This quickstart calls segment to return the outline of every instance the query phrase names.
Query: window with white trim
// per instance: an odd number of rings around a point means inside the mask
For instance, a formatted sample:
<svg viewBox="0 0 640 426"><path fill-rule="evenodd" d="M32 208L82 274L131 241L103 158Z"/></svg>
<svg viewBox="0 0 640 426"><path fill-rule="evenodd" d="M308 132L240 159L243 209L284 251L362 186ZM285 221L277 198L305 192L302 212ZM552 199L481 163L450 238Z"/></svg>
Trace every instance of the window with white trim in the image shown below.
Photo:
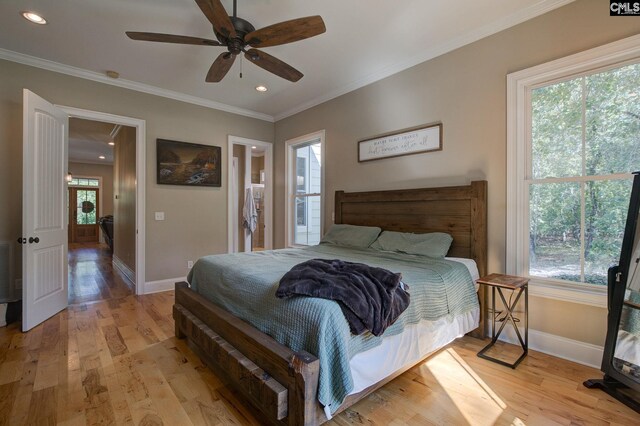
<svg viewBox="0 0 640 426"><path fill-rule="evenodd" d="M509 75L508 206L507 260L508 272L531 277L539 283L567 288L604 289L607 279L607 269L618 261L624 230L632 179L631 172L640 170L640 58L599 54L595 48L590 60L572 63L562 60Z"/></svg>
<svg viewBox="0 0 640 426"><path fill-rule="evenodd" d="M288 190L287 205L287 246L304 245L313 245L318 244L322 236L323 174L323 146L324 132L313 133L287 142L287 186Z"/></svg>

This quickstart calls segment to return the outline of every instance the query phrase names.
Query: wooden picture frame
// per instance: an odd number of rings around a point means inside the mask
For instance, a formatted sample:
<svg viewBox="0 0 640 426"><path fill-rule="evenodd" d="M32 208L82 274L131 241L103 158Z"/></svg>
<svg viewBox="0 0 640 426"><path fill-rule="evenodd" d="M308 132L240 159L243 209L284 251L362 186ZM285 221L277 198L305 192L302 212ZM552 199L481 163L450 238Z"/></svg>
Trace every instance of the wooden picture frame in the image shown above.
<svg viewBox="0 0 640 426"><path fill-rule="evenodd" d="M220 146L214 146L182 142L163 139L156 139L157 184L193 186L221 187L221 150Z"/></svg>
<svg viewBox="0 0 640 426"><path fill-rule="evenodd" d="M412 128L400 130L359 141L358 144L358 162L364 162L428 152L439 151L443 150L443 141L442 134L443 126L441 122Z"/></svg>

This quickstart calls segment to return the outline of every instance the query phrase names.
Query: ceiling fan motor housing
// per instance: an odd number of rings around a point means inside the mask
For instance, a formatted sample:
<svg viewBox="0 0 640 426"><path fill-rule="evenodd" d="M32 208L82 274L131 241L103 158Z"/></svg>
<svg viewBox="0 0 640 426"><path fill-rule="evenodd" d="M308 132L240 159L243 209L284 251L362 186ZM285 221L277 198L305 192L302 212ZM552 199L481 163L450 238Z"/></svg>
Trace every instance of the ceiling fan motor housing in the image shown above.
<svg viewBox="0 0 640 426"><path fill-rule="evenodd" d="M245 35L255 31L255 27L249 22L241 18L229 16L236 32L236 37L230 39L221 34L214 29L214 33L220 42L227 45L228 49L232 54L237 55L241 53L246 45L244 39Z"/></svg>

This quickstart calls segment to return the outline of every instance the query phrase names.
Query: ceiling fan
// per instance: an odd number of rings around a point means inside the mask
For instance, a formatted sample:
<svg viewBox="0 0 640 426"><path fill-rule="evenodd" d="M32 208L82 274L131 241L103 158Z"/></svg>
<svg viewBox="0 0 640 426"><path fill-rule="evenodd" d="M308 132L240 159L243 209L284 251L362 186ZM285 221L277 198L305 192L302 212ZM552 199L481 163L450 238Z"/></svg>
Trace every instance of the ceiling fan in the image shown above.
<svg viewBox="0 0 640 426"><path fill-rule="evenodd" d="M218 41L196 37L169 34L145 32L126 32L127 37L136 40L195 45L214 46L225 46L227 51L220 54L210 67L206 77L206 82L220 82L232 66L237 56L243 53L246 59L264 69L289 81L296 82L303 77L302 73L286 63L258 49L260 48L280 45L302 40L324 33L326 29L324 22L320 16L305 17L277 23L258 30L249 22L237 16L237 9L236 0L233 1L233 16L229 16L219 0L195 0L203 13L213 26L214 33Z"/></svg>

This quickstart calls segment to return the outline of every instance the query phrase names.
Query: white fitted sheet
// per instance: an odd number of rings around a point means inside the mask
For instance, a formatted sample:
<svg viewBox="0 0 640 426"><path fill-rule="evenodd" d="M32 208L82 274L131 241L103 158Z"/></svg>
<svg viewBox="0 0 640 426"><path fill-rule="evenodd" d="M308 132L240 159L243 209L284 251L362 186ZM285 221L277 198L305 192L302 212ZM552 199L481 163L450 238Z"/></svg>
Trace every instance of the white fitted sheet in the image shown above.
<svg viewBox="0 0 640 426"><path fill-rule="evenodd" d="M387 377L403 367L414 364L427 355L445 346L457 338L478 327L479 321L479 308L458 316L441 318L435 321L423 321L405 327L404 331L396 335L383 338L381 344L367 351L356 354L349 362L354 383L354 388L351 394L357 393ZM480 277L475 260L463 258L446 258L464 264L468 268L474 282Z"/></svg>

